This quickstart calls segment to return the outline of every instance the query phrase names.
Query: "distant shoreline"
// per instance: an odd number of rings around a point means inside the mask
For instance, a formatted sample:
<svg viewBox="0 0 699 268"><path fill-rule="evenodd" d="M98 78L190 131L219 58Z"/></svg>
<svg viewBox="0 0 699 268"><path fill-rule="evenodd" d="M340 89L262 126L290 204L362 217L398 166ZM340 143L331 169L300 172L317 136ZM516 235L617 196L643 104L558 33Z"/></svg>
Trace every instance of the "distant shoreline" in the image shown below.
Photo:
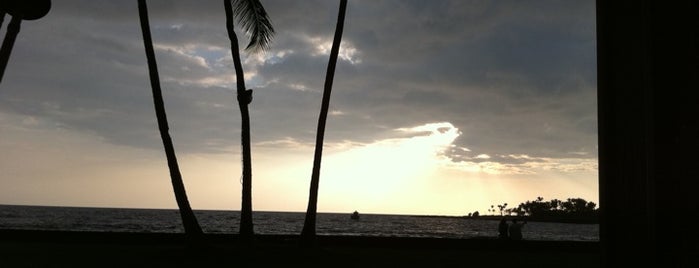
<svg viewBox="0 0 699 268"><path fill-rule="evenodd" d="M487 215L472 217L474 216L453 216L431 215L411 215L411 217L428 218L446 218L463 219L482 220L486 220L499 221L504 217L509 220L513 219L524 220L531 222L543 222L560 223L583 224L599 224L599 219L595 218L583 217L578 217L572 216L568 218L555 218L533 217L511 216Z"/></svg>

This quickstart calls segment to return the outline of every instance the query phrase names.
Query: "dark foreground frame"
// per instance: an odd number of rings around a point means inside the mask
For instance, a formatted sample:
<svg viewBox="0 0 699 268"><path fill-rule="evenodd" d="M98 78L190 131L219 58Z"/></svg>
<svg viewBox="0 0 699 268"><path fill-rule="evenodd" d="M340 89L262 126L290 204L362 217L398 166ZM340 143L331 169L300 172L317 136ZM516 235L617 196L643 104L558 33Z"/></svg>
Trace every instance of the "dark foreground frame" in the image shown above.
<svg viewBox="0 0 699 268"><path fill-rule="evenodd" d="M512 241L492 239L455 239L388 237L318 236L314 247L304 246L297 235L256 235L253 245L242 243L239 235L227 234L205 234L197 241L192 241L180 233L127 233L7 230L0 230L0 267L227 267L463 267L556 267L598 267L600 262L598 242L563 241Z"/></svg>
<svg viewBox="0 0 699 268"><path fill-rule="evenodd" d="M599 155L601 224L600 237L603 267L694 267L699 261L699 240L696 221L692 219L699 210L696 188L699 171L696 166L699 162L699 97L699 0L670 1L650 0L615 1L597 0Z"/></svg>

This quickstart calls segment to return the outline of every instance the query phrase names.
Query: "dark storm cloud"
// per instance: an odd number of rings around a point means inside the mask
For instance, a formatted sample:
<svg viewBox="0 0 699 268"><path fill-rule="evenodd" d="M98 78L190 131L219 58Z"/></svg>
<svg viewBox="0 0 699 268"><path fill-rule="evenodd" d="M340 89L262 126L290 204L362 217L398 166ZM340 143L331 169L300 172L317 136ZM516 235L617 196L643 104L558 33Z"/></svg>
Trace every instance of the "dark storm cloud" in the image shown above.
<svg viewBox="0 0 699 268"><path fill-rule="evenodd" d="M39 21L24 23L3 82L0 109L21 114L47 117L60 123L63 127L91 132L103 137L107 142L138 147L157 148L161 146L157 130L137 13L136 4L117 4L113 1L66 1L55 4L49 16ZM191 92L176 83L163 82L164 95L170 118L170 124L177 146L189 151L212 150L211 141L230 140L233 122L227 119L235 115L231 105L236 97L226 90L193 88ZM207 74L206 68L199 66L167 49L158 49L157 55L162 81L169 77L194 78ZM226 98L232 101L224 104L230 109L210 109L199 104L207 101L220 102ZM158 27L161 23L153 22L154 33L168 32L170 28ZM151 20L157 21L159 12L155 11ZM229 126L218 133L211 129L221 129L222 125ZM169 44L156 39L156 46ZM179 18L169 23L191 20ZM149 7L157 11L157 2ZM211 118L211 123L206 123L202 119Z"/></svg>
<svg viewBox="0 0 699 268"><path fill-rule="evenodd" d="M454 144L472 152L446 153L456 160L487 154L499 162L520 161L497 155L524 154L540 157L596 156L594 1L351 1L348 12L342 48L356 48L354 64L346 59L339 59L330 109L338 112L330 117L326 137L328 143L347 141L366 143L395 136L394 130L434 122L450 122L463 133ZM95 133L111 143L140 147L160 148L135 2L111 1L63 1L55 3L50 15L40 21L24 23L0 90L0 111L51 118L66 127ZM232 85L234 77L220 1L148 1L156 52L172 131L177 148L189 152L213 152L238 147L239 115ZM263 62L252 60L255 56L243 54L249 61L243 68L256 76L249 77L248 86L255 89L251 111L254 143L290 139L305 143L313 143L328 55L319 53L318 44L331 41L337 14L337 3L333 1L263 1L278 33ZM240 44L247 41L240 33Z"/></svg>
<svg viewBox="0 0 699 268"><path fill-rule="evenodd" d="M359 106L385 118L381 123L395 128L405 126L411 122L450 121L464 133L457 141L457 145L472 148L475 152L492 154L527 153L545 156L566 157L571 152L588 151L588 157L596 157L596 140L594 26L594 3L547 2L541 3L466 2L462 1L449 2L431 1L430 9L405 3L395 5L395 9L385 8L386 14L396 14L388 25L365 20L360 23L377 26L372 28L378 38L379 50L363 51L364 60L358 72L360 76L374 77L366 88L348 86L346 90L366 90L372 92L367 101L356 98L336 98L337 102L347 101L349 106ZM347 96L363 96L348 92ZM362 42L358 41L357 46L361 49Z"/></svg>

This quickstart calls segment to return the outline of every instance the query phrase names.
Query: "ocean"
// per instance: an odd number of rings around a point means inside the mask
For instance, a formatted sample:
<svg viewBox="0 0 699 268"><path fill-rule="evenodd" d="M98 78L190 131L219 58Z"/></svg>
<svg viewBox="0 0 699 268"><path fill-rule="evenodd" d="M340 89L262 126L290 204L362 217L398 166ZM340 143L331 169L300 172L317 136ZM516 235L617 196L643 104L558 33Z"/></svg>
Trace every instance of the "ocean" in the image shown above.
<svg viewBox="0 0 699 268"><path fill-rule="evenodd" d="M178 210L166 209L131 209L109 208L56 207L0 205L0 229L123 232L166 233L178 233L183 232ZM498 220L471 219L459 217L433 217L398 215L362 214L359 220L350 220L350 213L343 214L333 213L319 213L317 217L317 235L406 237L456 238L461 239L491 237L497 237ZM525 240L582 241L599 241L599 224L550 223L546 222L528 222L522 231ZM305 214L297 212L254 212L253 217L255 234L301 234ZM194 212L205 233L238 233L239 211L198 210Z"/></svg>

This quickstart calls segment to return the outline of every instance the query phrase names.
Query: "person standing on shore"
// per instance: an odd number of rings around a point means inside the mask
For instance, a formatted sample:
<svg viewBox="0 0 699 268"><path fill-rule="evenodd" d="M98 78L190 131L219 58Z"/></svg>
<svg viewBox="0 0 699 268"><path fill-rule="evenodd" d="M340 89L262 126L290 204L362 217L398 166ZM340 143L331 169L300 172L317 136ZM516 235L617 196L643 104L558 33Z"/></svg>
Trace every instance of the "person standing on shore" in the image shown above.
<svg viewBox="0 0 699 268"><path fill-rule="evenodd" d="M503 217L500 222L498 228L499 234L498 238L501 239L507 239L509 238L508 233L508 227L509 227L507 223L506 218Z"/></svg>
<svg viewBox="0 0 699 268"><path fill-rule="evenodd" d="M526 220L522 223L518 223L517 220L518 219L514 219L513 218L512 223L509 227L509 236L511 240L522 240L522 235L521 230L524 224L526 224Z"/></svg>

